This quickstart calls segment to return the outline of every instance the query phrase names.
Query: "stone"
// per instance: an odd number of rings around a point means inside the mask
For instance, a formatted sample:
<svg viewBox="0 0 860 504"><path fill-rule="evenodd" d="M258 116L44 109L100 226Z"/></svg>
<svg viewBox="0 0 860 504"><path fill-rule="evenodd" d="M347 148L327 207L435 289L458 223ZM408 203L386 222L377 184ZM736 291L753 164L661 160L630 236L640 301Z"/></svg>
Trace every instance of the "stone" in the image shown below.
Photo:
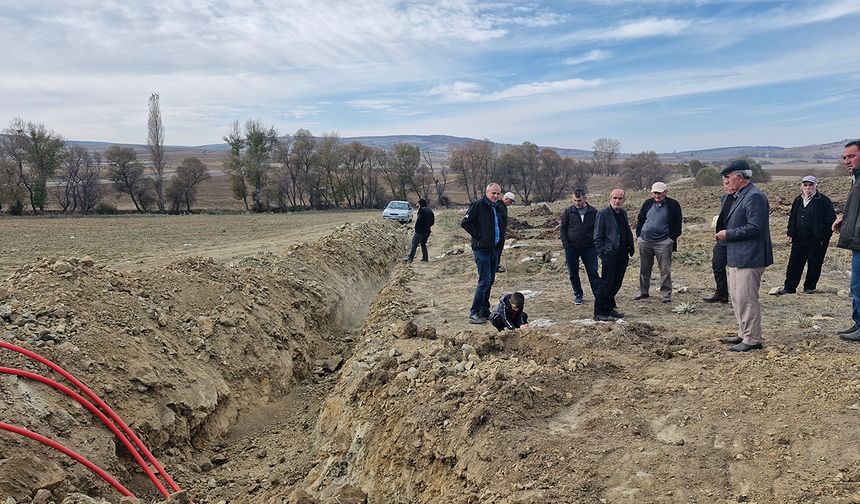
<svg viewBox="0 0 860 504"><path fill-rule="evenodd" d="M287 504L319 504L318 500L302 489L296 488L289 495L287 500Z"/></svg>
<svg viewBox="0 0 860 504"><path fill-rule="evenodd" d="M340 369L343 364L344 360L342 356L336 355L323 360L321 368L328 373L333 373Z"/></svg>
<svg viewBox="0 0 860 504"><path fill-rule="evenodd" d="M419 371L418 369L414 367L410 367L407 371L407 378L409 378L409 380L415 380L419 375Z"/></svg>
<svg viewBox="0 0 860 504"><path fill-rule="evenodd" d="M468 344L464 343L461 348L462 349L463 357L464 360L468 360L471 354L472 355L477 355L477 353L476 349L472 346Z"/></svg>
<svg viewBox="0 0 860 504"><path fill-rule="evenodd" d="M196 322L202 336L207 337L211 336L214 331L214 322L211 320L213 319L203 316L198 317Z"/></svg>
<svg viewBox="0 0 860 504"><path fill-rule="evenodd" d="M0 305L0 319L7 320L5 321L10 321L12 316L14 312L11 306L3 304L5 305Z"/></svg>
<svg viewBox="0 0 860 504"><path fill-rule="evenodd" d="M9 292L6 288L0 287L0 301L4 301L9 298Z"/></svg>
<svg viewBox="0 0 860 504"><path fill-rule="evenodd" d="M93 266L94 265L94 261L91 256L87 255L80 259L80 264L83 266L88 268Z"/></svg>
<svg viewBox="0 0 860 504"><path fill-rule="evenodd" d="M45 489L39 489L34 496L30 504L46 504L53 499L52 493L49 490Z"/></svg>
<svg viewBox="0 0 860 504"><path fill-rule="evenodd" d="M367 504L367 495L359 489L351 485L347 484L336 491L334 495L324 502L327 504Z"/></svg>
<svg viewBox="0 0 860 504"><path fill-rule="evenodd" d="M62 275L71 272L73 268L71 264L66 261L58 260L50 267L53 272Z"/></svg>

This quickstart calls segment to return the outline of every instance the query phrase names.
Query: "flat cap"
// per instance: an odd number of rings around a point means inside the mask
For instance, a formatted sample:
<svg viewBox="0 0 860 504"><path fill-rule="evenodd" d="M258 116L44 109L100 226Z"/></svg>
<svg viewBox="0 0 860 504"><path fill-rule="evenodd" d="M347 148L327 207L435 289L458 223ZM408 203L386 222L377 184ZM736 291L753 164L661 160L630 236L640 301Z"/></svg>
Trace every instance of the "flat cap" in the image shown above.
<svg viewBox="0 0 860 504"><path fill-rule="evenodd" d="M732 172L737 171L751 170L751 169L747 161L742 159L733 160L720 171L720 175L726 175Z"/></svg>

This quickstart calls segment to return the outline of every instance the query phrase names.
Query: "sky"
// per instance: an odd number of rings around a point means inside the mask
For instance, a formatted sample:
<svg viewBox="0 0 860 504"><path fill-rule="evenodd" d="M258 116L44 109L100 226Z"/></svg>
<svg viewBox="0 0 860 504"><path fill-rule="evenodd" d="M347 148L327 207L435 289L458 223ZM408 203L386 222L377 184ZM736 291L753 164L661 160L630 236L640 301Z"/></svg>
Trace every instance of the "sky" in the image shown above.
<svg viewBox="0 0 860 504"><path fill-rule="evenodd" d="M44 124L67 139L145 144L149 96L158 92L167 145L219 144L234 121L260 120L285 135L304 127L316 135L336 133L342 136L437 134L484 138L495 142L589 149L598 137L618 138L623 152L667 152L741 145L799 146L860 137L860 0L771 1L693 0L472 1L316 0L58 1L0 0L0 125L17 118Z"/></svg>

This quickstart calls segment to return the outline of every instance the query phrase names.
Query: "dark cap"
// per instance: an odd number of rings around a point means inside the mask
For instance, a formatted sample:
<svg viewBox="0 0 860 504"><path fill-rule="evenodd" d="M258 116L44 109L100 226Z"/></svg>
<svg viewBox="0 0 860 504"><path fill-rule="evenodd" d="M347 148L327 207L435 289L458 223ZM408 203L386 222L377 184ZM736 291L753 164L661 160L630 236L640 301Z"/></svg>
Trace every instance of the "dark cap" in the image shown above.
<svg viewBox="0 0 860 504"><path fill-rule="evenodd" d="M419 207L424 207L428 206L428 202L424 199L419 199L418 203Z"/></svg>
<svg viewBox="0 0 860 504"><path fill-rule="evenodd" d="M751 169L747 161L742 159L732 161L720 171L720 175L726 175L732 172L737 171L751 170Z"/></svg>

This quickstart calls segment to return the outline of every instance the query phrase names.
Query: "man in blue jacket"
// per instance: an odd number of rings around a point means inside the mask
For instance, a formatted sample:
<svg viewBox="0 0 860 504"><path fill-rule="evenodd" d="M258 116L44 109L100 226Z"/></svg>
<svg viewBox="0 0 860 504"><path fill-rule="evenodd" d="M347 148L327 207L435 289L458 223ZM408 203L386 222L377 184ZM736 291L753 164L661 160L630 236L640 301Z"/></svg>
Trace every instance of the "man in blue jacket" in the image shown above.
<svg viewBox="0 0 860 504"><path fill-rule="evenodd" d="M574 296L574 304L578 306L583 304L584 293L579 276L579 265L580 259L587 273L592 295L595 295L600 278L598 274L598 261L593 234L597 213L596 209L588 204L585 189L575 189L571 200L572 204L562 213L560 221L560 237L565 253L569 276Z"/></svg>
<svg viewBox="0 0 860 504"><path fill-rule="evenodd" d="M476 201L470 206L461 223L461 227L471 236L471 245L478 272L478 281L470 310L469 323L480 324L486 323L490 316L490 294L498 265L499 253L504 244L507 221L507 213L499 208L501 191L499 184L491 183L486 188L484 197Z"/></svg>
<svg viewBox="0 0 860 504"><path fill-rule="evenodd" d="M729 291L734 313L739 326L738 336L725 338L723 342L733 344L728 350L741 352L762 349L761 310L759 295L762 275L767 267L773 263L773 255L769 224L769 204L766 197L751 181L752 171L748 163L743 159L730 162L721 172L725 191L734 197L726 217L726 229L716 233L715 239L726 241Z"/></svg>
<svg viewBox="0 0 860 504"><path fill-rule="evenodd" d="M611 322L623 317L624 313L617 310L615 297L621 287L626 269L629 263L629 259L634 253L633 237L626 212L623 207L626 198L625 193L622 189L616 188L611 191L609 206L597 213L593 237L596 249L602 263L601 278L595 296L594 321Z"/></svg>

